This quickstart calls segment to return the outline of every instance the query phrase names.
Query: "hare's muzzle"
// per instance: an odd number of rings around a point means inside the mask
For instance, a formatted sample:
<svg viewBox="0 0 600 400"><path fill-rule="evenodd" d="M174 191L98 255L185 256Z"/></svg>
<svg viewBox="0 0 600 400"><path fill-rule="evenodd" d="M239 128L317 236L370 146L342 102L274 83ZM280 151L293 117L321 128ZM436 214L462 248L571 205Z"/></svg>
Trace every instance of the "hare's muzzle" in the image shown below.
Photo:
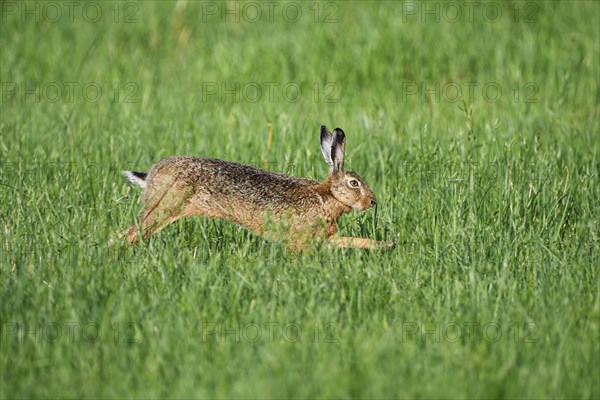
<svg viewBox="0 0 600 400"><path fill-rule="evenodd" d="M361 211L365 211L376 206L377 202L374 196L370 197L364 198L359 202L359 206L354 208Z"/></svg>

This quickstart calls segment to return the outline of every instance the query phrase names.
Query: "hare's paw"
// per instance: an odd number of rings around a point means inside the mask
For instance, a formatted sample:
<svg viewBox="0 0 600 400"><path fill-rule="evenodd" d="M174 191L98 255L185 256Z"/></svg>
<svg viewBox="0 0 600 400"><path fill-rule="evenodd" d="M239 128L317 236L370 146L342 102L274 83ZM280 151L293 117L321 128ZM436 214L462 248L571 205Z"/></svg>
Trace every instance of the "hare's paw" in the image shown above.
<svg viewBox="0 0 600 400"><path fill-rule="evenodd" d="M394 242L384 242L382 247L381 250L385 252L386 251L390 251L396 248L397 246L397 242L393 241Z"/></svg>

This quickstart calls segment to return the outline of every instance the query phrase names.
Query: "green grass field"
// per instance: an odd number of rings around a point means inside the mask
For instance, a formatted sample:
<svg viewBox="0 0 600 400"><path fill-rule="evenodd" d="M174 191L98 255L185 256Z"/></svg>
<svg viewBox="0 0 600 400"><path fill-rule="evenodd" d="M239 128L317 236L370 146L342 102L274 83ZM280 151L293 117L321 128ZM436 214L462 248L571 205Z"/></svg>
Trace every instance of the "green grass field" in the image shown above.
<svg viewBox="0 0 600 400"><path fill-rule="evenodd" d="M160 2L4 2L0 3L0 82L2 91L0 129L0 398L293 398L600 398L599 183L600 3L591 1L486 3L400 2ZM398 241L398 248L388 253L317 248L301 254L255 236L230 222L197 218L178 221L138 246L108 246L108 240L130 225L141 208L139 191L121 176L122 169L146 170L162 157L178 154L207 156L248 163L298 176L324 179L328 170L319 150L319 126L342 127L347 134L346 167L361 174L378 196L378 210L349 214L340 221L340 234ZM273 130L271 146L267 146L270 123Z"/></svg>

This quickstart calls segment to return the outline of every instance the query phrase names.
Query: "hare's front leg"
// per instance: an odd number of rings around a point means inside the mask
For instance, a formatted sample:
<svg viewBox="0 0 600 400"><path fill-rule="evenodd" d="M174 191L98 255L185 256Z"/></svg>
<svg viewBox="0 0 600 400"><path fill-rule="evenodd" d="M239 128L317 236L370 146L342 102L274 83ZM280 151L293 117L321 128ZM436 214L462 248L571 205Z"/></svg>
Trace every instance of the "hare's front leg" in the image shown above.
<svg viewBox="0 0 600 400"><path fill-rule="evenodd" d="M330 238L330 243L336 247L341 248L352 248L375 249L385 251L393 249L397 246L395 242L388 242L378 241L370 239L365 238L345 237L337 237L335 236Z"/></svg>

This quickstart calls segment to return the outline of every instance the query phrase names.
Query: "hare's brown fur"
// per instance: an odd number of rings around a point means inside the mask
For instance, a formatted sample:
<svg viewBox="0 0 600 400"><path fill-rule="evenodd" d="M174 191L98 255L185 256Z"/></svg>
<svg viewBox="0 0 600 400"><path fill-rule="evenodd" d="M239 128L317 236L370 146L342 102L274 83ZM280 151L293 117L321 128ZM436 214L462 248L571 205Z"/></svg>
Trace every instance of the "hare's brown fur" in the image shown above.
<svg viewBox="0 0 600 400"><path fill-rule="evenodd" d="M232 221L260 235L277 240L286 241L292 248L303 249L313 238L327 239L338 247L384 248L394 245L361 238L336 238L338 217L354 209L366 210L375 204L375 196L369 187L356 173L343 171L344 133L339 129L334 130L335 136L322 126L321 135L322 150L326 160L330 165L330 173L324 182L316 181L263 170L247 165L217 159L182 156L169 157L156 163L147 174L127 172L129 179L143 187L145 207L138 217L138 224L133 224L125 234L127 241L133 244L139 240L139 231L146 238L179 218L195 215L220 218Z"/></svg>

